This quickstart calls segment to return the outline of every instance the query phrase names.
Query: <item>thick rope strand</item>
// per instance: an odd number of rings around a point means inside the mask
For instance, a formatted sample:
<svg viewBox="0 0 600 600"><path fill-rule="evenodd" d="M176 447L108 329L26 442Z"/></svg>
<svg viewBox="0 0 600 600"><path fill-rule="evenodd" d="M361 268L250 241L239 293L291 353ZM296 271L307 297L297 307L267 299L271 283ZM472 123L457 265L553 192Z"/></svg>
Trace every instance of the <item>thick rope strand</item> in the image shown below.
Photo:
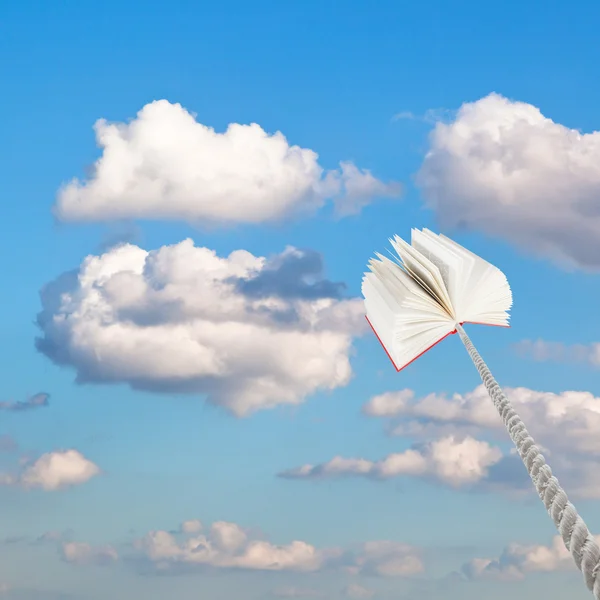
<svg viewBox="0 0 600 600"><path fill-rule="evenodd" d="M595 600L600 600L600 548L572 503L547 464L544 457L523 423L462 327L457 325L457 331L479 373L482 380L526 468L537 491L560 534L576 565L583 575L587 587L593 593Z"/></svg>

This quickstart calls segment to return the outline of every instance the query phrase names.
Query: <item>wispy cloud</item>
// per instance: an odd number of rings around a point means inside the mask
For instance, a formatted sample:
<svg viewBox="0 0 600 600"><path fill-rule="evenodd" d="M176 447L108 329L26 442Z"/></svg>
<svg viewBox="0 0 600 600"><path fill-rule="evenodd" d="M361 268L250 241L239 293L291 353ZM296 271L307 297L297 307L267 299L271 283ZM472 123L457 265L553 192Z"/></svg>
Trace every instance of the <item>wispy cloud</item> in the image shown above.
<svg viewBox="0 0 600 600"><path fill-rule="evenodd" d="M27 411L49 406L50 395L44 392L40 392L23 401L0 401L0 410L9 411Z"/></svg>
<svg viewBox="0 0 600 600"><path fill-rule="evenodd" d="M402 112L397 113L392 117L392 121L405 120L414 120L419 118L412 112L410 111L400 111Z"/></svg>
<svg viewBox="0 0 600 600"><path fill-rule="evenodd" d="M338 456L325 463L314 465L308 464L282 472L278 476L293 479L317 479L347 476L363 476L384 479L403 476L421 477L436 480L453 487L460 487L473 484L484 479L488 476L490 468L502 459L502 452L486 442L467 437L460 439L449 436L427 444L421 444L403 452L391 454L380 460L370 460L362 458L346 458Z"/></svg>
<svg viewBox="0 0 600 600"><path fill-rule="evenodd" d="M514 349L519 356L529 358L539 362L580 363L586 364L595 367L600 367L600 343L580 344L566 344L558 342L539 339L537 340L523 340L514 345Z"/></svg>
<svg viewBox="0 0 600 600"><path fill-rule="evenodd" d="M455 116L457 111L443 108L437 108L435 109L429 109L420 115L408 110L397 112L392 118L392 122L406 120L413 121L417 121L428 124L435 124L439 122L450 122Z"/></svg>

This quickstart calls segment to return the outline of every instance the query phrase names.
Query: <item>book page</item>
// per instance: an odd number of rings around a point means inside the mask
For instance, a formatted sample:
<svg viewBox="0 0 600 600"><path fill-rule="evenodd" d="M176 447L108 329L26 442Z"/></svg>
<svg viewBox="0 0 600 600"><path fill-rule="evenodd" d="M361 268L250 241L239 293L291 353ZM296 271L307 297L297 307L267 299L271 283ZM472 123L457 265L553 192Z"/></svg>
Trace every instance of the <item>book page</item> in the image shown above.
<svg viewBox="0 0 600 600"><path fill-rule="evenodd" d="M438 267L441 276L449 292L452 286L451 281L451 271L452 269L447 259L445 260L440 256L435 254L430 245L429 241L422 232L414 229L411 232L412 236L411 243L413 247L434 264ZM455 269L454 261L452 265Z"/></svg>
<svg viewBox="0 0 600 600"><path fill-rule="evenodd" d="M429 258L433 263L437 265L443 275L447 276L446 283L451 300L456 314L460 313L464 308L465 303L468 302L468 287L466 283L470 278L474 263L473 257L469 254L459 251L456 245L448 243L444 237L438 235L427 229L421 231L412 229L412 244Z"/></svg>
<svg viewBox="0 0 600 600"><path fill-rule="evenodd" d="M377 276L378 284L383 285L386 289L386 293L392 297L397 310L401 307L415 307L424 312L438 314L445 314L444 310L437 299L414 280L414 278L396 263L381 255L377 254L379 261L373 260L369 262L369 267L373 273Z"/></svg>
<svg viewBox="0 0 600 600"><path fill-rule="evenodd" d="M391 242L392 243L404 262L406 268L418 283L433 294L440 304L449 315L453 316L455 311L446 286L438 268L428 258L424 256L417 250L399 238Z"/></svg>
<svg viewBox="0 0 600 600"><path fill-rule="evenodd" d="M479 285L485 276L487 262L482 259L478 256L451 239L440 233L440 238L442 242L456 250L460 254L464 256L465 260L470 262L470 269L465 270L461 294L463 299L463 305L461 310L468 310L473 298L472 294L474 290L478 289Z"/></svg>
<svg viewBox="0 0 600 600"><path fill-rule="evenodd" d="M414 323L405 326L397 325L394 333L392 353L397 370L401 370L410 364L454 331L455 327L454 323L434 321L420 323L421 327L418 329Z"/></svg>
<svg viewBox="0 0 600 600"><path fill-rule="evenodd" d="M393 318L381 311L376 299L368 286L365 286L364 290L367 318L384 349L398 371L406 367L424 353L455 330L455 322L446 315L437 317L420 313L413 314L403 311L400 318Z"/></svg>
<svg viewBox="0 0 600 600"><path fill-rule="evenodd" d="M432 294L449 314L450 316L454 315L453 307L445 285L438 268L434 264L403 240L396 235L396 238L390 241L397 252L403 261L407 270L421 286Z"/></svg>
<svg viewBox="0 0 600 600"><path fill-rule="evenodd" d="M487 261L471 252L448 238L444 238L460 251L471 257L473 264L469 279L465 283L468 302L458 315L459 322L469 322L492 325L508 326L509 320L509 311L512 304L512 293L506 277L502 271Z"/></svg>

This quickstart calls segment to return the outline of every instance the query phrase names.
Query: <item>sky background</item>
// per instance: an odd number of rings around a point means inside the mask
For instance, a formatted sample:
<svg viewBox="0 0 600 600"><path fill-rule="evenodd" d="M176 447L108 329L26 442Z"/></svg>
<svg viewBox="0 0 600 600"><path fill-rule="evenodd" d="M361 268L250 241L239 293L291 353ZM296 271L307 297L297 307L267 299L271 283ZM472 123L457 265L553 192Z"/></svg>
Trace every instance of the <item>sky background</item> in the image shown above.
<svg viewBox="0 0 600 600"><path fill-rule="evenodd" d="M600 137L597 28L600 10L595 3L508 2L495 6L472 2L235 2L35 2L24 0L0 7L1 197L2 201L0 345L0 593L10 600L257 599L280 597L500 599L510 593L515 600L591 597L559 545L552 547L555 529L514 458L498 420L478 418L477 406L489 411L476 372L455 335L398 375L360 318L360 282L368 261L395 233L407 239L413 226L441 231L504 270L514 293L511 330L469 327L468 333L540 442L593 533L600 533L597 430L600 425L600 324L595 317L600 289ZM176 257L167 248L188 239L224 258L240 248L265 259L257 268L273 275L276 306L317 314L327 304L336 318L319 317L326 334L248 309L242 289L214 284L209 258L187 244ZM323 465L336 456L377 461L414 448L428 466L415 476L399 470L386 479L323 470L321 478L279 476L301 465ZM301 278L300 263L312 257L312 276L346 284L343 294L320 298ZM184 344L195 335L226 364L225 374L208 375L210 359ZM98 118L122 125L118 134L98 145L93 128ZM315 152L282 156L268 136L280 131L291 145ZM254 138L224 134L229 124L258 124L266 134ZM122 276L107 283L85 257L104 255L94 263ZM370 399L389 392L389 412L368 409ZM44 286L70 271L63 289L70 301ZM435 409L448 401L454 410L428 410L422 400L429 395ZM413 390L412 401L393 403L401 390ZM318 165L338 183L329 193ZM126 127L149 104L136 132ZM103 155L112 161L105 170L91 168ZM206 134L183 110L220 135ZM181 165L208 176L195 180ZM349 161L360 170L347 172L339 161ZM228 203L219 206L221 189L228 190ZM148 260L165 256L153 272ZM245 317L257 328L243 330Z"/></svg>

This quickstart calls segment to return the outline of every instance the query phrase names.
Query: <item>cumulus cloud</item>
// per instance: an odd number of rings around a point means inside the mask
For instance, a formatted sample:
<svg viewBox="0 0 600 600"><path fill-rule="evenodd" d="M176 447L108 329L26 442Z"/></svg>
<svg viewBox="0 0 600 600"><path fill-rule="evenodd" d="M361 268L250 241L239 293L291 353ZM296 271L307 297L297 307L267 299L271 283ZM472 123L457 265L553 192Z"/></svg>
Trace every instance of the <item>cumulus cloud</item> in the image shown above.
<svg viewBox="0 0 600 600"><path fill-rule="evenodd" d="M36 460L25 464L21 472L15 475L11 474L0 474L0 485L20 486L26 489L41 489L45 491L56 491L64 488L82 484L100 474L99 467L76 450L71 449L45 453Z"/></svg>
<svg viewBox="0 0 600 600"><path fill-rule="evenodd" d="M27 411L48 406L50 394L44 392L40 392L23 401L0 401L0 410L18 412Z"/></svg>
<svg viewBox="0 0 600 600"><path fill-rule="evenodd" d="M203 528L201 521L196 519L188 520L181 523L180 528L180 533L187 534L191 534L200 532Z"/></svg>
<svg viewBox="0 0 600 600"><path fill-rule="evenodd" d="M528 573L577 570L574 563L560 536L555 536L549 545L525 545L514 543L506 547L498 559L476 558L462 566L462 572L469 580L484 579L510 581L523 579Z"/></svg>
<svg viewBox="0 0 600 600"><path fill-rule="evenodd" d="M600 264L600 131L585 134L555 122L543 115L537 107L523 102L512 101L498 94L491 94L477 101L463 104L450 123L438 122L430 135L430 147L416 179L426 202L437 214L443 227L477 230L504 240L561 264L597 270Z"/></svg>
<svg viewBox="0 0 600 600"><path fill-rule="evenodd" d="M290 248L274 257L258 272L244 277L232 278L236 285L237 290L246 296L254 298L277 297L288 300L294 299L315 300L323 298L342 298L346 285L342 282L333 282L322 278L324 267L322 255L314 250L308 249L300 250Z"/></svg>
<svg viewBox="0 0 600 600"><path fill-rule="evenodd" d="M36 341L38 349L58 364L71 366L76 370L78 383L126 383L135 389L157 392L203 394L212 403L240 416L279 405L301 403L306 396L318 390L330 390L347 384L351 376L350 355L353 336L365 331L362 301L335 297L340 287L323 279L318 270L322 264L310 252L291 248L268 260L240 249L223 258L208 248L196 247L190 239L149 252L133 245L122 245L99 256L88 256L77 272L66 273L44 288L41 295L43 308L37 319L42 334Z"/></svg>
<svg viewBox="0 0 600 600"><path fill-rule="evenodd" d="M447 431L447 425L455 432L476 431L504 431L504 426L494 407L484 386L480 385L467 394L454 394L449 397L443 394L430 394L418 399L411 390L391 392L374 397L365 404L362 411L369 416L392 418L392 431L398 435L417 434L420 428L429 434L436 430ZM600 439L597 434L600 427L600 399L589 392L581 391L565 391L557 393L539 391L521 388L504 388L505 393L530 430L535 439L550 449L600 456Z"/></svg>
<svg viewBox="0 0 600 600"><path fill-rule="evenodd" d="M600 442L597 433L600 427L600 399L588 392L566 391L560 393L542 392L524 388L504 388L505 393L526 424L533 437L546 455L552 454L552 466L562 482L567 485L572 496L587 499L600 498L600 487L597 476L597 459L600 455ZM418 399L410 389L386 393L372 398L363 407L363 413L369 416L385 418L390 432L398 436L430 439L437 436L489 435L508 442L504 426L491 402L484 386L480 385L471 392L449 396L442 394L430 394ZM498 486L506 490L532 490L525 471L515 455L504 457L490 468L489 475L485 480L486 485Z"/></svg>
<svg viewBox="0 0 600 600"><path fill-rule="evenodd" d="M66 562L83 566L107 566L117 561L119 557L117 552L111 545L99 546L93 546L84 542L63 542L60 548L61 557Z"/></svg>
<svg viewBox="0 0 600 600"><path fill-rule="evenodd" d="M421 446L398 453L391 454L380 460L374 461L362 458L345 458L339 456L319 465L304 465L284 472L279 475L288 478L326 478L344 476L365 476L384 479L402 476L423 477L436 480L453 487L459 487L475 483L487 477L491 466L500 462L503 453L497 448L491 446L486 442L469 437L458 439L453 436L448 436Z"/></svg>
<svg viewBox="0 0 600 600"><path fill-rule="evenodd" d="M212 524L205 533L189 533L182 539L166 531L152 531L134 543L134 547L159 570L167 570L182 566L273 571L290 571L304 573L315 572L327 568L344 570L352 574L366 574L383 576L406 577L422 572L424 567L419 550L412 546L392 541L371 541L345 550L338 547L319 549L307 542L298 540L282 545L277 545L253 535L235 523L221 521ZM306 588L280 588L277 595L284 597L309 596Z"/></svg>
<svg viewBox="0 0 600 600"><path fill-rule="evenodd" d="M582 344L567 344L539 339L537 340L524 340L514 345L516 351L520 356L531 358L536 361L541 362L581 363L596 367L600 367L600 343Z"/></svg>
<svg viewBox="0 0 600 600"><path fill-rule="evenodd" d="M217 224L256 223L275 221L316 211L328 200L332 200L339 215L356 213L375 197L397 197L401 190L399 183L383 183L365 169L360 169L350 162L341 162L338 169L326 171L318 164L318 156L314 151L289 144L282 133L268 134L258 125L230 124L223 134L201 123L180 105L160 100L145 105L129 123L109 123L101 118L94 126L98 146L102 149L102 154L95 164L92 176L86 181L73 180L62 187L57 196L55 214L61 219L69 221L101 221L131 219L170 219Z"/></svg>
<svg viewBox="0 0 600 600"><path fill-rule="evenodd" d="M467 579L472 580L484 579L496 581L513 581L523 579L523 574L517 566L510 564L501 564L499 559L475 558L462 566L461 572Z"/></svg>
<svg viewBox="0 0 600 600"><path fill-rule="evenodd" d="M226 522L215 522L207 534L192 534L183 541L179 541L171 534L166 531L152 531L134 545L158 568L163 570L178 564L227 568L274 571L295 571L306 572L315 571L322 567L328 556L326 552L317 550L314 546L302 541L294 541L286 545L275 545L265 540L253 539L238 524Z"/></svg>

